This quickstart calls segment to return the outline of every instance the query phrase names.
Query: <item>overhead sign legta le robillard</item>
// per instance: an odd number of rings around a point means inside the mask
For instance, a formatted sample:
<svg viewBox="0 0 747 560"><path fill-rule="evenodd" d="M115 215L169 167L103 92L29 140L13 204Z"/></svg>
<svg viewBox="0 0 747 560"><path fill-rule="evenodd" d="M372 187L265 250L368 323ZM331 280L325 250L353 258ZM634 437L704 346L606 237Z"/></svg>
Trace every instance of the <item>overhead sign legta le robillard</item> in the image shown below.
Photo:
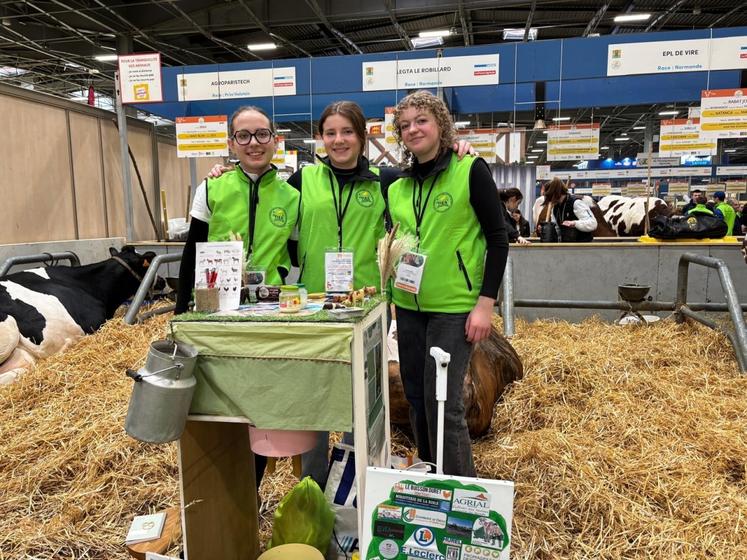
<svg viewBox="0 0 747 560"><path fill-rule="evenodd" d="M296 95L296 67L284 67L247 70L241 70L221 72L206 72L176 75L178 97L178 101L191 101L246 98Z"/></svg>
<svg viewBox="0 0 747 560"><path fill-rule="evenodd" d="M688 72L714 70L747 69L747 36L710 39L696 39L673 41L663 41L608 44L608 61L607 76Z"/></svg>
<svg viewBox="0 0 747 560"><path fill-rule="evenodd" d="M362 62L362 91L372 91L462 86L493 85L498 84L499 54L448 57Z"/></svg>

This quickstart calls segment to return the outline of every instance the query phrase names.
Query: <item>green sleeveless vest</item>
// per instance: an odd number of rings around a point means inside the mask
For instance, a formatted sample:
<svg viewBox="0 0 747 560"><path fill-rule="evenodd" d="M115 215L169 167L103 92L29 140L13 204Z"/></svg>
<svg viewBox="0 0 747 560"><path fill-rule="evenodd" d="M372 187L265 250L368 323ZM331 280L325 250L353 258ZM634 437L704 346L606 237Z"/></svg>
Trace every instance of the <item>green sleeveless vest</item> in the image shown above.
<svg viewBox="0 0 747 560"><path fill-rule="evenodd" d="M332 189L339 194L339 186L334 174L325 163L302 167L302 188L299 223L299 245L298 254L301 271L300 281L305 284L309 292L325 292L325 253L328 249L337 250L341 244L343 250L352 250L354 254L353 270L355 290L368 286L380 287L380 277L376 260L377 243L385 234L384 214L385 203L380 184L373 175L378 175L379 169L372 166L362 174L369 176L366 180L355 180L344 187L338 204L343 209L347 202L347 209L342 220L341 241L338 237L338 223Z"/></svg>
<svg viewBox="0 0 747 560"><path fill-rule="evenodd" d="M245 255L251 253L250 263L254 266L266 270L266 283L276 285L281 284L281 276L277 268L289 271L291 265L287 242L296 225L298 215L299 195L298 191L277 176L274 166L258 178L258 185L250 185L250 179L239 169L224 173L221 177L208 180L207 187L208 205L212 214L209 225L208 241L225 241L229 239L232 232L240 235L244 245ZM259 188L255 216L254 236L251 249L249 228L250 206L250 195Z"/></svg>
<svg viewBox="0 0 747 560"><path fill-rule="evenodd" d="M717 203L716 208L721 211L728 228L726 235L729 236L733 235L733 230L734 224L736 220L736 212L730 205L725 202L722 202L718 204Z"/></svg>
<svg viewBox="0 0 747 560"><path fill-rule="evenodd" d="M476 158L467 155L460 162L455 154L451 154L450 162L442 172L426 178L423 183L422 200L425 201L432 184L433 189L428 198L420 227L419 252L427 255L419 295L414 295L393 287L393 303L405 309L429 312L467 313L473 309L481 290L487 244L480 224L470 202L469 181L470 169ZM416 218L412 200L418 188L415 177L403 177L394 182L388 189L388 200L393 223L400 223L397 236L407 234L416 235Z"/></svg>

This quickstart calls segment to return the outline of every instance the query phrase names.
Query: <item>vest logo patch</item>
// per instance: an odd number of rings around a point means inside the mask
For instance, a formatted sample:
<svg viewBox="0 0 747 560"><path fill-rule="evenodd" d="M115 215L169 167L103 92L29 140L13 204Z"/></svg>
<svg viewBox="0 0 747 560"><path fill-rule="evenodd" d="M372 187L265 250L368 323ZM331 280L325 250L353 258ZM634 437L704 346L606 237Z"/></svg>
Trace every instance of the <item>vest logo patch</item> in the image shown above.
<svg viewBox="0 0 747 560"><path fill-rule="evenodd" d="M356 200L360 206L367 208L373 206L374 202L374 198L372 192L367 189L361 189L356 192Z"/></svg>
<svg viewBox="0 0 747 560"><path fill-rule="evenodd" d="M286 225L287 221L287 214L285 209L281 207L276 207L271 210L269 215L270 221L274 226L278 227L282 227Z"/></svg>
<svg viewBox="0 0 747 560"><path fill-rule="evenodd" d="M452 206L453 202L452 196L448 193L441 193L435 197L433 203L433 207L435 211L440 212L445 212L449 210Z"/></svg>

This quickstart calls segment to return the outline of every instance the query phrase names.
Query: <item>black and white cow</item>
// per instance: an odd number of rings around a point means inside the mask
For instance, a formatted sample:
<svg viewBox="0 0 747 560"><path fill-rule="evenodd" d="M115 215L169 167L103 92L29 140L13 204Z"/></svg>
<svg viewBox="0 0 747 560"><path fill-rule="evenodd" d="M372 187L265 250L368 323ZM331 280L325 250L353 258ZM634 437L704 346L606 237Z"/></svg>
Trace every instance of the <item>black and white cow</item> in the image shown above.
<svg viewBox="0 0 747 560"><path fill-rule="evenodd" d="M647 197L638 197L632 198L614 195L601 197L598 204L606 222L612 230L616 232L618 236L624 236L639 237L644 235ZM657 216L670 216L672 211L665 201L656 197L649 197L648 202L648 215L650 220Z"/></svg>
<svg viewBox="0 0 747 560"><path fill-rule="evenodd" d="M79 267L58 266L33 269L6 275L0 279L0 385L12 382L39 358L47 357L66 348L84 336L97 330L109 319L123 302L134 295L155 253L138 254L131 246L125 246L120 252L110 247L111 259Z"/></svg>

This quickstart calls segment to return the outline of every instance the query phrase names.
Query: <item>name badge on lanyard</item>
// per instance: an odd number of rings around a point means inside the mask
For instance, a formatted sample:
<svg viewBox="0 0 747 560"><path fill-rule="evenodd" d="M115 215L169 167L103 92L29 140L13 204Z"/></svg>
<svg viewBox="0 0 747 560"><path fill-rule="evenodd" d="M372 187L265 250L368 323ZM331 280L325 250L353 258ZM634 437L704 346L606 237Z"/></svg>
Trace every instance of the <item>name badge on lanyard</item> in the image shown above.
<svg viewBox="0 0 747 560"><path fill-rule="evenodd" d="M426 261L427 257L425 254L413 252L407 252L402 257L398 266L395 280L394 287L412 294L417 294L419 293Z"/></svg>
<svg viewBox="0 0 747 560"><path fill-rule="evenodd" d="M325 252L325 288L326 292L348 292L353 291L354 265L354 255L352 251L335 251L329 250Z"/></svg>

